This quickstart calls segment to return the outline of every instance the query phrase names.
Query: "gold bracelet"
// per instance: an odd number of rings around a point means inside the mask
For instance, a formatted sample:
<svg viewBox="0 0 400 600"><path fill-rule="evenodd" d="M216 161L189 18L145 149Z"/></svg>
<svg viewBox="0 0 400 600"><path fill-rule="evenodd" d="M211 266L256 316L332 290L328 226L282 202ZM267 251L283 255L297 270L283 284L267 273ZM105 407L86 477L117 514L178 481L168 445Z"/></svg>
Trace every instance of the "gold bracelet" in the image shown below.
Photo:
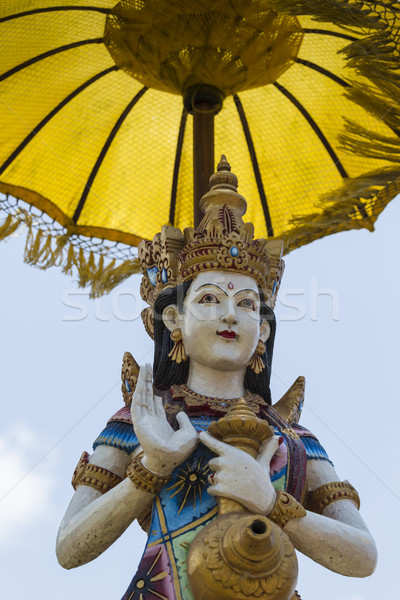
<svg viewBox="0 0 400 600"><path fill-rule="evenodd" d="M143 456L143 452L139 452L133 459L131 463L126 470L126 474L137 487L151 494L156 494L160 492L163 487L169 480L171 476L163 476L155 474L142 465L141 460Z"/></svg>
<svg viewBox="0 0 400 600"><path fill-rule="evenodd" d="M89 463L89 459L90 455L84 451L81 457L74 472L71 483L75 490L80 485L87 485L103 493L107 492L121 482L122 478L108 470L102 467Z"/></svg>
<svg viewBox="0 0 400 600"><path fill-rule="evenodd" d="M347 499L352 501L359 510L360 506L360 498L355 488L347 481L341 482L333 482L323 485L308 493L306 500L306 508L316 513L321 514L325 508L333 502L340 500Z"/></svg>
<svg viewBox="0 0 400 600"><path fill-rule="evenodd" d="M271 520L281 527L283 529L289 520L302 517L306 515L306 511L302 505L294 498L286 492L279 490L277 493L276 499L273 507L268 517Z"/></svg>

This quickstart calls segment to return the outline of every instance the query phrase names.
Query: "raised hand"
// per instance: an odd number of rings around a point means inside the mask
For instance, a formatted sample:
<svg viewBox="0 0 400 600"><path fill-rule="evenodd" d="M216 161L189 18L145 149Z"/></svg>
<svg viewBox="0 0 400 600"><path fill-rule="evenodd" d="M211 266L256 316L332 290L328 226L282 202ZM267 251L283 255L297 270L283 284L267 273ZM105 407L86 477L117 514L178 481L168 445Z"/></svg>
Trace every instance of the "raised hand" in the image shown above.
<svg viewBox="0 0 400 600"><path fill-rule="evenodd" d="M137 384L133 396L131 410L133 424L136 434L144 453L142 464L152 472L163 476L168 475L191 454L198 444L198 434L186 414L182 412L176 416L180 429L175 432L168 423L161 398L154 395L152 381L152 368L149 363L140 368Z"/></svg>
<svg viewBox="0 0 400 600"><path fill-rule="evenodd" d="M253 513L268 515L274 504L276 496L269 474L269 463L278 446L278 441L273 438L264 443L260 462L241 450L217 440L206 432L200 432L200 441L219 456L209 461L209 467L214 472L212 485L207 489L210 495L219 496L236 500Z"/></svg>

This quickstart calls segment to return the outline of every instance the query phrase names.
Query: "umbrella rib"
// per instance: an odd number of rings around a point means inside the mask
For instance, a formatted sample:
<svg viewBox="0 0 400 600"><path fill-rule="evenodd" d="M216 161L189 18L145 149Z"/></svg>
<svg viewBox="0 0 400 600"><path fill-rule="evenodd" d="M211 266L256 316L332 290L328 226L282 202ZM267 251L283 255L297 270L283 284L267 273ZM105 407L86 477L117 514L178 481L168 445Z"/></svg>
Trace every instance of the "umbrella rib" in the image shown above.
<svg viewBox="0 0 400 600"><path fill-rule="evenodd" d="M4 80L27 67L47 58L59 53L78 47L91 44L98 44L103 43L103 38L93 38L75 42L58 47L41 54L26 61L14 67L8 71L0 75L0 82L4 81Z"/></svg>
<svg viewBox="0 0 400 600"><path fill-rule="evenodd" d="M292 102L292 103L300 112L314 131L332 160L339 173L343 178L347 178L348 175L341 162L334 150L320 128L304 106L300 103L298 99L279 83L275 82L273 85L287 98Z"/></svg>
<svg viewBox="0 0 400 600"><path fill-rule="evenodd" d="M112 11L106 8L93 6L89 7L83 6L55 6L53 7L47 7L34 9L17 13L0 18L0 23L2 23L27 16L31 16L36 14L52 12L69 11L89 11L98 12L104 14L108 14Z"/></svg>
<svg viewBox="0 0 400 600"><path fill-rule="evenodd" d="M39 123L25 138L5 161L0 167L0 176L8 167L18 156L27 145L40 131L54 116L72 100L88 87L102 77L111 72L119 70L117 66L113 64L113 66L97 74L82 84L65 98L49 113Z"/></svg>
<svg viewBox="0 0 400 600"><path fill-rule="evenodd" d="M171 202L170 209L169 222L174 226L175 216L176 202L178 182L179 173L185 130L187 119L187 113L185 109L183 109L179 130L176 151L174 167L172 184L171 195Z"/></svg>
<svg viewBox="0 0 400 600"><path fill-rule="evenodd" d="M72 219L76 225L80 216L94 180L97 175L109 149L116 135L132 109L148 89L145 85L134 97L125 108L116 122L107 139L100 153L90 174Z"/></svg>
<svg viewBox="0 0 400 600"><path fill-rule="evenodd" d="M303 28L303 32L305 33L316 34L327 35L351 41L358 41L359 38L342 33L328 30L313 28Z"/></svg>
<svg viewBox="0 0 400 600"><path fill-rule="evenodd" d="M273 236L274 234L269 209L260 171L255 149L253 141L248 123L243 106L239 97L235 94L233 97L240 119L247 144L252 164L258 190L266 224L268 236Z"/></svg>
<svg viewBox="0 0 400 600"><path fill-rule="evenodd" d="M310 61L301 59L302 58L296 58L295 61L297 63L312 69L322 74L323 75L328 77L343 87L351 87L349 83L344 80L328 70Z"/></svg>
<svg viewBox="0 0 400 600"><path fill-rule="evenodd" d="M349 88L353 87L349 83L329 71L318 65L307 60L299 59L301 58L296 58L295 61L297 63L310 68L328 77L343 87ZM394 127L390 127L393 133L398 137L400 137L400 131Z"/></svg>

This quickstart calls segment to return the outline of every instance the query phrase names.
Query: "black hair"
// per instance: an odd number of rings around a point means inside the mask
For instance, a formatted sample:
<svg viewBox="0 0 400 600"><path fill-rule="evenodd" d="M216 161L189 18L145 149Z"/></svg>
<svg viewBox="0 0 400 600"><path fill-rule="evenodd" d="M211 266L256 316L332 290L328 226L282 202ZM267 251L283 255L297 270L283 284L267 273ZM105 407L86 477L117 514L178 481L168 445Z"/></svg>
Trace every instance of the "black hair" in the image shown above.
<svg viewBox="0 0 400 600"><path fill-rule="evenodd" d="M155 344L153 373L154 371L154 386L160 390L167 390L173 385L186 383L188 377L190 360L177 364L167 355L171 352L174 343L171 339L170 332L162 320L162 314L165 308L172 304L176 304L179 312L183 312L183 302L192 281L187 281L180 285L163 291L156 300L154 308L154 338ZM271 330L270 335L266 343L266 352L260 357L266 367L258 375L248 367L245 374L244 383L245 389L264 398L267 403L271 404L270 384L272 359L276 327L275 313L266 304L263 295L260 291L260 319L268 322Z"/></svg>

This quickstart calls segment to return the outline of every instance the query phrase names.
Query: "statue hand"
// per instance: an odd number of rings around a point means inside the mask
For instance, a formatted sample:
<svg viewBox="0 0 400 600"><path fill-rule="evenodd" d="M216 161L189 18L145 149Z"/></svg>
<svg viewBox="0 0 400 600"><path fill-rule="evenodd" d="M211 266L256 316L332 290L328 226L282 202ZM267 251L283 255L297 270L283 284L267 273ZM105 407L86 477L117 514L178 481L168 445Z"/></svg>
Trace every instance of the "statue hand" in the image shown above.
<svg viewBox="0 0 400 600"><path fill-rule="evenodd" d="M208 491L209 495L220 496L232 499L237 501L253 513L268 515L275 501L276 495L269 476L269 472L263 464L254 459L248 454L241 450L217 440L205 432L200 432L200 441L219 456L209 461L209 467L214 471L213 482ZM277 442L272 438L266 442L263 449L264 457L272 458L277 446Z"/></svg>
<svg viewBox="0 0 400 600"><path fill-rule="evenodd" d="M143 450L142 464L152 472L163 476L168 475L191 454L198 444L198 434L186 414L182 412L176 416L180 429L175 432L168 423L161 398L154 395L152 381L152 368L149 363L140 368L138 379L132 401L131 411L135 432Z"/></svg>

